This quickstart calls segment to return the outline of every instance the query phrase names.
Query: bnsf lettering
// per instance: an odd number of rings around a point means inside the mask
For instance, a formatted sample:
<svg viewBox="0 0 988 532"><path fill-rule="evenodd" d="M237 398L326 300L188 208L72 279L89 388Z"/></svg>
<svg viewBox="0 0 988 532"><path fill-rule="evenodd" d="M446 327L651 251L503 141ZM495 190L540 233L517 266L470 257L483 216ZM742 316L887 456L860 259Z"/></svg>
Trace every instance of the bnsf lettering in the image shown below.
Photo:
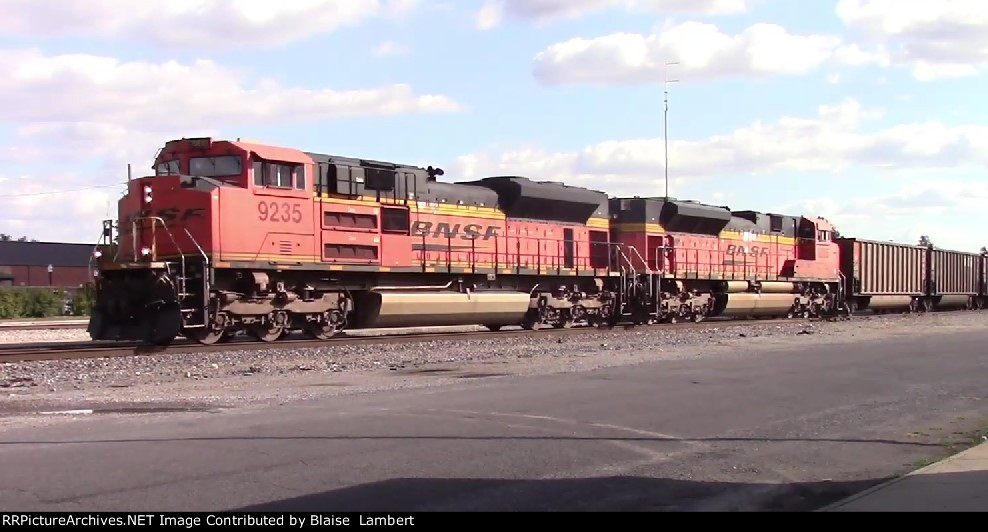
<svg viewBox="0 0 988 532"><path fill-rule="evenodd" d="M478 224L468 224L462 227L462 235L461 232L461 224L452 224L441 222L435 225L435 229L433 229L433 223L426 221L415 221L412 225L410 233L414 236L430 236L434 238L459 238L463 240L475 240L479 239L486 240L497 236L498 226L489 226L485 227Z"/></svg>
<svg viewBox="0 0 988 532"><path fill-rule="evenodd" d="M765 257L769 256L769 248L762 246L749 246L746 253L744 247L740 247L731 243L727 248L725 252L726 255L744 255Z"/></svg>

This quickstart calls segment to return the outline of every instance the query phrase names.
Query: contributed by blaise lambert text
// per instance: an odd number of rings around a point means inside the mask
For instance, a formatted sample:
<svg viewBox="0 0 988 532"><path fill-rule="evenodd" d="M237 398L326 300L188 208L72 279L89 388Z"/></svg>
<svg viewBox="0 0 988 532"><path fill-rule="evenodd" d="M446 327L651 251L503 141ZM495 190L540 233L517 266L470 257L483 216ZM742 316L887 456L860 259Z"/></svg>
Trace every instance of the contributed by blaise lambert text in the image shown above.
<svg viewBox="0 0 988 532"><path fill-rule="evenodd" d="M290 514L190 514L180 515L158 514L129 514L125 515L107 514L3 514L0 520L3 526L164 526L190 528L202 526L284 526L300 528L334 526L415 526L415 517L408 515L371 515L351 514L341 515L317 513L292 513Z"/></svg>

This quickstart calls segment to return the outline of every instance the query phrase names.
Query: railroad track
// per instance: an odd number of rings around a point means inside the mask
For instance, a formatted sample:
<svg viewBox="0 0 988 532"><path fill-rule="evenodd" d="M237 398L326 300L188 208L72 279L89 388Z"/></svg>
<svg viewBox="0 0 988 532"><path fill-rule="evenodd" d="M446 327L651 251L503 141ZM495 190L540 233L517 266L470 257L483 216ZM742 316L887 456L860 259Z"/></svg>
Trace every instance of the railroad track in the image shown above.
<svg viewBox="0 0 988 532"><path fill-rule="evenodd" d="M40 320L6 321L0 322L0 332L5 331L49 330L60 329L85 329L88 324L88 320L74 320L69 319L65 320L54 320L50 321Z"/></svg>
<svg viewBox="0 0 988 532"><path fill-rule="evenodd" d="M613 331L619 334L630 327L618 326L613 329L588 327L577 327L566 329L549 328L532 331L521 329L506 329L499 331L415 332L398 332L378 334L368 331L352 331L329 340L295 339L289 337L273 343L236 339L213 345L203 345L193 341L181 339L166 347L156 347L127 342L55 342L24 344L0 344L0 363L48 360L160 355L233 351L311 348L340 345L378 344L501 338L542 335L554 337ZM672 324L638 325L633 329L665 329L669 330L733 326L769 325L783 323L823 321L814 319L795 318L791 319L765 319L757 320L711 319L699 323L687 322Z"/></svg>

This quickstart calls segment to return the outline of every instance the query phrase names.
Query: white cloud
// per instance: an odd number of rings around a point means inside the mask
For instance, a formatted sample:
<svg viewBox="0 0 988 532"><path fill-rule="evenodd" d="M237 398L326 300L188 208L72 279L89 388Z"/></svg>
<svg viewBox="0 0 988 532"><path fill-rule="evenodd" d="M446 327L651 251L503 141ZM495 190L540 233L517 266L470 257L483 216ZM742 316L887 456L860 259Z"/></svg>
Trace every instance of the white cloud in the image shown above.
<svg viewBox="0 0 988 532"><path fill-rule="evenodd" d="M982 0L839 0L836 9L838 16L861 37L877 42L895 45L896 50L892 57L895 64L912 66L914 75L918 80L927 81L943 77L971 76L988 67L988 3Z"/></svg>
<svg viewBox="0 0 988 532"><path fill-rule="evenodd" d="M280 121L319 120L350 116L457 111L461 105L444 95L418 95L409 86L401 84L368 89L332 90L282 86L276 81L265 79L249 85L246 73L225 68L210 61L201 60L186 64L172 61L162 63L140 62L122 62L112 58L83 54L47 56L36 50L0 51L0 70L5 73L0 82L0 120L19 122L97 122L138 128L159 127L195 128L202 124L235 124L255 122L259 119L276 119Z"/></svg>
<svg viewBox="0 0 988 532"><path fill-rule="evenodd" d="M671 12L714 15L727 15L741 13L747 10L753 0L486 0L476 15L477 28L490 29L497 26L506 18L528 20L538 23L542 23L561 18L578 18L594 12L611 9L621 9L642 13L667 13Z"/></svg>
<svg viewBox="0 0 988 532"><path fill-rule="evenodd" d="M406 45L393 41L385 41L378 44L373 50L373 54L377 56L403 55L408 53L409 49Z"/></svg>
<svg viewBox="0 0 988 532"><path fill-rule="evenodd" d="M420 94L403 84L360 89L340 89L285 87L267 78L252 83L248 73L222 67L210 61L152 63L140 61L124 62L108 57L83 54L47 55L35 50L0 50L0 121L14 124L13 133L3 140L0 161L10 164L45 163L81 169L68 177L51 176L18 180L17 194L63 191L59 194L31 195L15 200L4 198L0 220L5 232L14 232L22 220L31 220L36 207L38 223L30 226L32 238L92 238L72 231L98 231L99 218L105 215L105 199L119 197L113 190L93 189L91 193L70 193L65 190L125 182L127 162L134 163L134 177L147 174L154 153L167 139L210 134L265 122L314 122L341 117L443 112L456 112L462 105L443 95ZM99 217L84 218L95 213L89 204L100 204ZM81 168L89 169L92 161L98 162L96 172L86 174Z"/></svg>
<svg viewBox="0 0 988 532"><path fill-rule="evenodd" d="M881 51L869 52L855 46L842 45L840 37L821 35L793 35L777 24L756 23L737 35L727 35L710 23L684 22L648 36L628 33L617 33L589 39L577 38L554 44L534 57L534 76L545 84L625 84L663 81L666 62L678 62L674 72L684 80L694 81L714 79L731 76L758 76L776 74L803 74L828 62L853 65L885 62Z"/></svg>
<svg viewBox="0 0 988 532"><path fill-rule="evenodd" d="M730 178L774 172L844 172L859 166L888 170L916 171L924 169L988 166L988 126L974 125L950 127L937 122L904 124L873 131L863 131L864 124L881 113L863 108L855 100L846 100L837 105L820 107L815 118L783 117L772 123L758 122L731 132L701 140L669 140L670 183L719 177ZM577 151L552 153L532 145L496 154L478 153L462 156L455 162L453 174L468 179L484 175L528 175L538 179L554 180L605 189L612 194L659 194L664 170L664 142L662 138L601 141Z"/></svg>
<svg viewBox="0 0 988 532"><path fill-rule="evenodd" d="M903 181L895 190L885 194L869 196L837 196L824 192L814 199L795 202L775 209L784 212L804 213L822 216L835 223L841 235L880 240L888 240L905 243L917 243L922 235L929 236L937 247L974 252L988 244L988 238L976 231L958 230L958 226L976 227L982 217L983 207L988 200L988 183L949 179Z"/></svg>
<svg viewBox="0 0 988 532"><path fill-rule="evenodd" d="M86 242L95 244L100 235L101 220L116 218L118 201L124 189L124 184L104 184L94 186L90 179L75 173L41 175L35 174L10 177L3 181L6 192L0 195L0 201L2 232L17 237L23 236L43 241ZM125 175L119 181L126 181Z"/></svg>
<svg viewBox="0 0 988 532"><path fill-rule="evenodd" d="M14 37L90 36L145 40L169 46L198 49L255 46L275 46L359 23L371 18L398 16L414 8L420 0L294 0L279 2L264 0L143 0L136 2L128 0L58 0L58 7L54 9L49 1L27 0L0 0L0 33Z"/></svg>
<svg viewBox="0 0 988 532"><path fill-rule="evenodd" d="M487 1L476 14L476 25L478 29L485 30L491 29L499 25L503 18L503 6L499 3L495 1Z"/></svg>

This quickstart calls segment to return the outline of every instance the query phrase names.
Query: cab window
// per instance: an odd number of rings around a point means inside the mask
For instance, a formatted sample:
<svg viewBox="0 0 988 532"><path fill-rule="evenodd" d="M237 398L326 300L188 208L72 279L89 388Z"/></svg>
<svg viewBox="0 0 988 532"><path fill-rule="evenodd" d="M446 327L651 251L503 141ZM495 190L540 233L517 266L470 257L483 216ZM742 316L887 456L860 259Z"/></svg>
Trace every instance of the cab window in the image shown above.
<svg viewBox="0 0 988 532"><path fill-rule="evenodd" d="M189 159L190 175L206 177L230 177L241 176L243 172L242 157L233 155L225 156L203 157L193 157Z"/></svg>
<svg viewBox="0 0 988 532"><path fill-rule="evenodd" d="M176 160L164 161L157 164L155 169L156 171L156 176L163 176L180 175L180 162L177 158Z"/></svg>
<svg viewBox="0 0 988 532"><path fill-rule="evenodd" d="M253 181L255 186L305 190L306 185L305 180L305 169L304 165L299 164L263 161L253 161Z"/></svg>

